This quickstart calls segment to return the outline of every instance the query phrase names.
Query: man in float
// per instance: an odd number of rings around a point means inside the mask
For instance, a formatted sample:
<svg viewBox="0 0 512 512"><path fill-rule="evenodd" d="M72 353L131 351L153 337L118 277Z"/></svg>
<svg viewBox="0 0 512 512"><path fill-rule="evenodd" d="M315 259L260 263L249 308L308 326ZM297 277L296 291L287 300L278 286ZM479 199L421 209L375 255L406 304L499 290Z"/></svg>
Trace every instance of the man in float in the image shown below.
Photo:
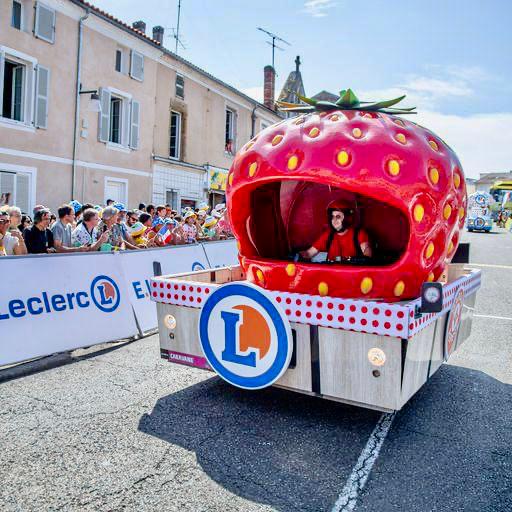
<svg viewBox="0 0 512 512"><path fill-rule="evenodd" d="M357 229L354 225L354 210L349 204L342 201L332 201L327 208L329 229L323 232L310 248L299 253L302 258L307 259L311 259L320 252L327 252L327 261L333 262L338 261L348 261L353 258L358 257L371 257L372 253L368 235L364 229Z"/></svg>

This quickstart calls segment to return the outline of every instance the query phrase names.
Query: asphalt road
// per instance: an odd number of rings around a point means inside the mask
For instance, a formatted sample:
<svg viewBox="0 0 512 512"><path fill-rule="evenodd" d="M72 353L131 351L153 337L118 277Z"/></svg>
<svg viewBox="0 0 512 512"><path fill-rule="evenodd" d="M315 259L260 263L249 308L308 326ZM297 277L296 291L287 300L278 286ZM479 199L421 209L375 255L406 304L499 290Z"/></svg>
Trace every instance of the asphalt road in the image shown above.
<svg viewBox="0 0 512 512"><path fill-rule="evenodd" d="M93 511L127 510L132 511L331 511L379 418L380 413L274 389L248 393L232 388L211 374L161 361L156 335L132 343L116 345L103 350L76 351L70 356L50 359L32 366L29 375L0 374L0 443L0 510L5 511L76 510ZM502 230L495 234L464 234L472 245L471 262L483 265L483 285L478 297L471 338L397 414L354 510L359 511L453 511L503 512L512 510L512 235Z"/></svg>

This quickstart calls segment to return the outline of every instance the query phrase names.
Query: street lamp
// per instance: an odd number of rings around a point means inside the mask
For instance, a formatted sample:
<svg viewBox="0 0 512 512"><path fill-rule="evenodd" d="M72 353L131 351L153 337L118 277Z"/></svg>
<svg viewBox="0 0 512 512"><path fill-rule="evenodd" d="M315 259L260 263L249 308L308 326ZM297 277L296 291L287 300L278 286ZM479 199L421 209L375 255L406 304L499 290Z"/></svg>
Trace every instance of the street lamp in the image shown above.
<svg viewBox="0 0 512 512"><path fill-rule="evenodd" d="M96 112L102 112L100 98L97 90L82 90L80 87L80 91L79 94L90 94L90 102L88 108L89 111Z"/></svg>

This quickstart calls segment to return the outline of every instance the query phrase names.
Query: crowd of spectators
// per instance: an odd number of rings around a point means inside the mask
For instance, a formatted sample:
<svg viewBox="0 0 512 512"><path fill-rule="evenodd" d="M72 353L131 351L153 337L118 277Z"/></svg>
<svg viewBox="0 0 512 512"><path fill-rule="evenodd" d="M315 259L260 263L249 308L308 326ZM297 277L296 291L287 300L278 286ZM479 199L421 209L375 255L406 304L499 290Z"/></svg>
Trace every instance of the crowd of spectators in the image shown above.
<svg viewBox="0 0 512 512"><path fill-rule="evenodd" d="M225 204L217 204L213 210L204 202L196 208L187 207L179 213L168 205L159 206L140 204L138 209L128 210L123 204L108 200L105 206L86 204L74 200L67 204L63 204L57 211L57 216L43 205L36 206L33 211L33 219L15 206L4 206L0 208L0 256L80 252L129 250L187 244L206 241L227 239L232 237Z"/></svg>

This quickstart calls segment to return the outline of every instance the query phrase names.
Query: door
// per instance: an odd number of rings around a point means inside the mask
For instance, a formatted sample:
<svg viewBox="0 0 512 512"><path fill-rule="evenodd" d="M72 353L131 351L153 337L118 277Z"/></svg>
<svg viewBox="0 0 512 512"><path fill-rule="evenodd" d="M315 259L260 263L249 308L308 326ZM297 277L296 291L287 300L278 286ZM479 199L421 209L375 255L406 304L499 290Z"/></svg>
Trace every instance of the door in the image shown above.
<svg viewBox="0 0 512 512"><path fill-rule="evenodd" d="M127 184L125 181L119 180L106 179L105 184L105 204L108 199L112 199L115 203L120 202L126 205L127 201Z"/></svg>

